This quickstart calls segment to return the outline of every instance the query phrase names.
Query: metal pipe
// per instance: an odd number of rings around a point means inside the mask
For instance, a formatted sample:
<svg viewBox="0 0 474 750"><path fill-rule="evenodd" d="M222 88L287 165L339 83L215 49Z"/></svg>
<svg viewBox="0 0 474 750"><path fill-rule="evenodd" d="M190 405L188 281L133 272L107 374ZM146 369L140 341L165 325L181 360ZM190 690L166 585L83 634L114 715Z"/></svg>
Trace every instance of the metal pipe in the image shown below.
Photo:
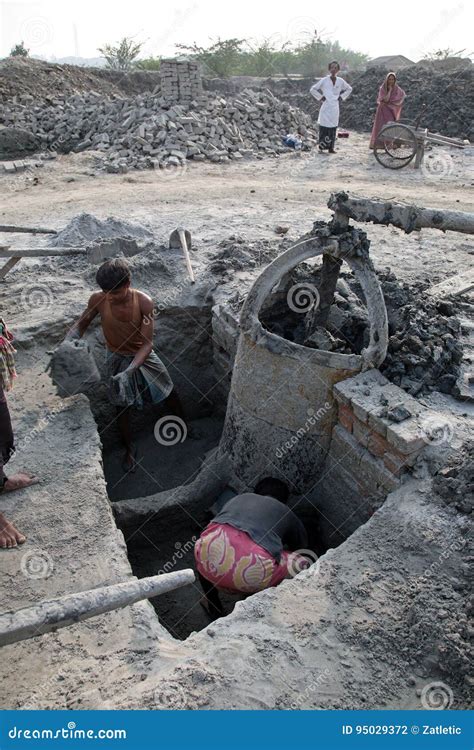
<svg viewBox="0 0 474 750"><path fill-rule="evenodd" d="M128 606L144 599L148 599L194 582L195 576L191 568L171 573L128 581L82 592L67 595L57 599L46 601L30 607L0 615L0 647L44 634L82 621L110 611Z"/></svg>

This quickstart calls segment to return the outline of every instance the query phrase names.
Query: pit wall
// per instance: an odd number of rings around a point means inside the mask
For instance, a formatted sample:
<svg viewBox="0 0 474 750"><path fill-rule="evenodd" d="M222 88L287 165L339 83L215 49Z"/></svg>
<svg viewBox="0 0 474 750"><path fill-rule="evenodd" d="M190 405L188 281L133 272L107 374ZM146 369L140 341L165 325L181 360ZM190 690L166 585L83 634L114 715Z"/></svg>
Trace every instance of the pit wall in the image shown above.
<svg viewBox="0 0 474 750"><path fill-rule="evenodd" d="M428 443L427 432L435 413L423 406L399 387L391 383L377 370L370 370L338 383L332 389L338 407L337 423L333 429L329 451L318 483L309 499L312 506L316 506L320 514L321 531L328 545L335 546L352 534L360 525L366 522L381 505L389 493L397 489L406 476L410 474L416 461Z"/></svg>

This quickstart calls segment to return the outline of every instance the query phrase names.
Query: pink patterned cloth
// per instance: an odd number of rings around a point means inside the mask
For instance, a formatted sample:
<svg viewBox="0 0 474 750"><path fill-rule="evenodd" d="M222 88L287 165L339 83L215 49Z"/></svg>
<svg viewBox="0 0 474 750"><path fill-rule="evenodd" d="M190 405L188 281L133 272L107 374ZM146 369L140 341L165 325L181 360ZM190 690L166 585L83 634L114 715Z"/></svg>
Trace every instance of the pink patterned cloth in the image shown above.
<svg viewBox="0 0 474 750"><path fill-rule="evenodd" d="M205 529L196 543L194 552L197 568L201 575L220 589L225 589L232 592L255 593L267 588L277 586L282 580L293 577L310 566L309 560L300 554L283 551L279 563L262 547L253 541L248 534L227 524L211 523Z"/></svg>

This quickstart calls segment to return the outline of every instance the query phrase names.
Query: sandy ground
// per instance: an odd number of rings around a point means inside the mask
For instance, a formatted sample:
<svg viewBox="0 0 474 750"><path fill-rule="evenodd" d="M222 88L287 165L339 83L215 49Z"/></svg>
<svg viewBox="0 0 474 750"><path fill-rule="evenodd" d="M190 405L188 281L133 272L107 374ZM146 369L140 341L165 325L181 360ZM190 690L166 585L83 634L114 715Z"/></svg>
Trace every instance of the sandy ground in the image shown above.
<svg viewBox="0 0 474 750"><path fill-rule="evenodd" d="M43 639L8 648L4 655L11 665L0 681L0 704L5 707L22 705L72 707L83 690L88 694L82 706L158 707L156 693L163 663L169 662L167 680L157 699L166 707L286 707L296 700L296 707L421 707L417 693L427 679L439 678L438 664L431 665L428 645L414 664L412 652L400 658L399 625L422 613L438 585L432 575L421 599L411 601L408 583L428 571L433 555L442 560L446 577L440 584L447 596L450 618L436 623L441 639L455 629L456 596L451 597L450 581L461 565L455 526L461 519L416 497L404 499L403 515L395 499L382 511L374 527L369 525L353 536L338 562L340 576L322 587L324 595L315 603L315 587L309 578L301 595L294 583L286 585L291 595L282 607L276 591L237 607L234 615L191 639L186 647L166 638L147 603ZM250 240L275 237L275 225L289 225L288 237L295 240L311 227L312 221L330 217L326 204L330 191L344 189L360 195L381 197L435 207L470 210L472 177L468 152L436 151L442 171L383 170L369 153L365 136L351 134L335 157L291 154L280 159L219 166L193 165L170 179L155 173L93 176L91 154L63 157L43 168L35 185L31 176L0 177L2 223L49 226L58 230L82 211L104 218L111 216L145 224L162 244L178 224L191 229L197 253L236 233ZM29 468L42 474L42 486L24 498L9 496L4 508L28 534L30 547L48 553L39 557L40 567L53 565L54 575L35 579L24 575L26 549L8 554L2 576L9 605L15 609L52 596L97 585L97 569L102 584L122 579L130 574L121 535L116 532L107 502L96 429L84 398L65 407L54 395L44 370L44 340L57 338L87 299L87 285L72 263L58 276L46 262L21 262L0 286L1 310L14 329L40 332L18 354L23 375L10 400L19 441L40 428L41 439L27 444ZM391 266L401 279L438 281L467 268L473 251L471 237L427 231L406 236L396 229L367 226L373 259L378 267ZM28 291L39 282L50 291L45 304L28 304ZM44 244L44 239L4 235L16 247ZM389 550L391 575L383 592L377 586ZM345 595L355 597L353 619L337 606ZM326 630L335 650L316 640ZM368 566L361 556L362 546L372 551ZM23 664L38 677L33 688ZM44 447L48 440L52 459L45 464ZM235 666L232 681L228 675L229 658ZM121 633L119 650L110 634ZM62 465L64 451L70 458L67 468ZM427 634L434 614L426 615ZM368 619L358 617L367 604ZM447 563L443 556L446 546L451 551ZM70 671L63 668L66 653Z"/></svg>
<svg viewBox="0 0 474 750"><path fill-rule="evenodd" d="M327 200L331 191L344 189L367 197L374 196L431 206L469 211L471 203L470 195L474 177L469 148L463 151L449 150L438 147L427 154L423 170L416 170L411 166L395 171L381 168L367 147L367 136L352 133L350 139L338 142L338 153L334 156L292 153L279 159L232 163L224 166L188 163L187 168L167 175L160 172L135 172L124 175L93 175L93 155L86 153L60 157L36 172L39 184L34 184L30 173L0 179L3 194L1 216L4 222L47 225L58 230L74 216L84 211L102 218L112 215L140 222L153 229L158 239L164 241L172 229L181 224L189 228L198 242L210 242L233 233L244 233L249 237L272 236L276 224L290 225L290 236L297 237L311 226L312 220L328 218ZM404 274L412 268L413 258L398 262L389 247L382 253L378 247L374 255L394 264ZM423 237L417 248L424 251Z"/></svg>

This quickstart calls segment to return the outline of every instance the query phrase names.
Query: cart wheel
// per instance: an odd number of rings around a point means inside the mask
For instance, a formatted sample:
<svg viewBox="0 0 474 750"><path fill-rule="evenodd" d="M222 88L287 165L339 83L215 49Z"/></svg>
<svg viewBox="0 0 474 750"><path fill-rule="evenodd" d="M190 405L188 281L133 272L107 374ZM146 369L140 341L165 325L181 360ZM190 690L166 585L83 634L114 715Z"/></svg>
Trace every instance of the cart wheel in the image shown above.
<svg viewBox="0 0 474 750"><path fill-rule="evenodd" d="M415 156L417 151L417 140L413 131L410 127L397 123L390 123L383 127L378 136L374 150L374 154L377 160L382 166L392 169L399 169L404 167L410 163Z"/></svg>

